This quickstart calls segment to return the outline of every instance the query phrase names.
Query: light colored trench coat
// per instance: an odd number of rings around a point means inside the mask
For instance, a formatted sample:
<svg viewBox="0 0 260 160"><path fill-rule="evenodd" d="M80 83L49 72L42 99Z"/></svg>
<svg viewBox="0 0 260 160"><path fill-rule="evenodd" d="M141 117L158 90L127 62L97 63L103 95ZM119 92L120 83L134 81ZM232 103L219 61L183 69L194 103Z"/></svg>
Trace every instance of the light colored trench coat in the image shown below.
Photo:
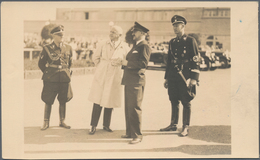
<svg viewBox="0 0 260 160"><path fill-rule="evenodd" d="M98 104L102 107L109 108L117 108L121 106L121 103L123 88L121 84L122 78L122 74L123 70L121 69L121 65L117 66L113 66L111 65L111 61L116 58L125 59L129 49L128 45L122 41L120 42L118 46L114 47L113 46L110 40L106 40L108 41L101 42L94 54L93 53L92 59L96 66L95 74L94 77L89 95L88 100L94 103Z"/></svg>

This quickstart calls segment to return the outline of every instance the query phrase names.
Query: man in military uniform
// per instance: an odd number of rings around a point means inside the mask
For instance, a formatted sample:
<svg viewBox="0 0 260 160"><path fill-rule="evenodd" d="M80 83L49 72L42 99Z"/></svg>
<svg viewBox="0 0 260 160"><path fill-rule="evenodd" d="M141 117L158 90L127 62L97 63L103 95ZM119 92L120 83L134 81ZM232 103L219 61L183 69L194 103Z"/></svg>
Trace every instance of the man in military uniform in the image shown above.
<svg viewBox="0 0 260 160"><path fill-rule="evenodd" d="M136 22L135 23L132 31L133 39L136 42L133 47L128 53L126 57L127 62L123 62L124 68L124 72L122 81L122 85L125 85L125 107L126 129L126 135L122 135L122 138L133 138L130 144L135 144L141 142L142 138L141 127L141 122L142 112L141 105L143 98L144 89L145 83L145 73L151 54L151 50L148 43L145 39L148 34L148 29Z"/></svg>
<svg viewBox="0 0 260 160"><path fill-rule="evenodd" d="M188 136L188 128L190 124L191 109L191 105L190 101L195 97L196 92L195 88L199 78L199 55L196 40L192 37L187 36L184 32L185 27L187 23L186 19L183 17L178 15L174 15L171 20L175 34L177 35L176 38L171 39L169 43L168 58L165 75L164 87L168 89L168 93L172 108L171 122L170 125L165 128L160 129L160 131L176 131L178 122L179 114L179 101L181 101L183 108L183 124L182 131L179 136Z"/></svg>
<svg viewBox="0 0 260 160"><path fill-rule="evenodd" d="M43 126L40 130L46 130L49 126L50 117L52 105L54 102L56 95L59 102L59 110L60 122L59 126L68 129L71 127L64 123L66 111L66 102L72 99L73 95L70 83L71 76L70 69L72 62L72 47L68 45L64 43L63 44L64 28L61 24L53 29L52 28L51 33L53 37L53 42L50 44L44 46L42 51L40 57L38 64L39 67L43 73L42 79L43 81L43 88L41 98L45 104L44 118L44 122Z"/></svg>

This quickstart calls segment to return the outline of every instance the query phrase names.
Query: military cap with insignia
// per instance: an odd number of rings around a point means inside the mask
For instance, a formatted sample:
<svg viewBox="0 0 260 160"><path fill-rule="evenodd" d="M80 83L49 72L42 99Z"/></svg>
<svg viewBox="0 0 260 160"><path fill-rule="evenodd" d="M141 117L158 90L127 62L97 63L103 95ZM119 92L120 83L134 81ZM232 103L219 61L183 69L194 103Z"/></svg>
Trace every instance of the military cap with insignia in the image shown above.
<svg viewBox="0 0 260 160"><path fill-rule="evenodd" d="M132 31L137 30L142 31L146 33L150 30L148 29L137 22L135 22L134 26L132 30Z"/></svg>
<svg viewBox="0 0 260 160"><path fill-rule="evenodd" d="M176 23L184 23L186 26L187 22L186 19L183 17L178 15L174 15L171 20L172 25L174 25Z"/></svg>
<svg viewBox="0 0 260 160"><path fill-rule="evenodd" d="M64 26L63 25L59 25L55 27L51 30L51 32L49 33L54 34L60 33L64 32Z"/></svg>

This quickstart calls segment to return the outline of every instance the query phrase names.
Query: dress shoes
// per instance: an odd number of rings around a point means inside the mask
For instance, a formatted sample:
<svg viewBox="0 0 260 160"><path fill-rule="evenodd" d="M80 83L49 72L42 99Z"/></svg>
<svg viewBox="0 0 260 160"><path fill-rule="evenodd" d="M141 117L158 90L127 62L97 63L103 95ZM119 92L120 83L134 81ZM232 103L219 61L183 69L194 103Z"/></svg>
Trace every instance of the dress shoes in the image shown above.
<svg viewBox="0 0 260 160"><path fill-rule="evenodd" d="M129 135L122 135L121 138L131 138L131 136Z"/></svg>
<svg viewBox="0 0 260 160"><path fill-rule="evenodd" d="M109 128L110 127L103 126L103 129L109 132L113 132L114 131Z"/></svg>
<svg viewBox="0 0 260 160"><path fill-rule="evenodd" d="M182 131L179 136L183 137L188 136L189 129L188 126L184 126Z"/></svg>
<svg viewBox="0 0 260 160"><path fill-rule="evenodd" d="M96 132L96 127L94 126L93 125L89 131L89 134L92 135Z"/></svg>
<svg viewBox="0 0 260 160"><path fill-rule="evenodd" d="M176 131L177 129L176 125L170 125L165 128L160 129L160 131Z"/></svg>
<svg viewBox="0 0 260 160"><path fill-rule="evenodd" d="M141 142L142 140L142 138L133 138L133 140L128 143L131 144L136 144Z"/></svg>
<svg viewBox="0 0 260 160"><path fill-rule="evenodd" d="M68 129L72 128L71 127L67 125L62 121L61 121L59 125L61 127Z"/></svg>

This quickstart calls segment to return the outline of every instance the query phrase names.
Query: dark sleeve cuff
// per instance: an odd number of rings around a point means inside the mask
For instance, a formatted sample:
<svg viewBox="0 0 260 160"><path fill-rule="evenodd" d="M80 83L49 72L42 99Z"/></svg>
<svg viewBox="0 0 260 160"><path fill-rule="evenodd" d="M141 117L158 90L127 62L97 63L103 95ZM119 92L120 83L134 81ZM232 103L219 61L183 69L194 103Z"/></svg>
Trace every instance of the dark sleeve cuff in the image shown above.
<svg viewBox="0 0 260 160"><path fill-rule="evenodd" d="M191 70L191 79L193 79L199 81L199 70Z"/></svg>

